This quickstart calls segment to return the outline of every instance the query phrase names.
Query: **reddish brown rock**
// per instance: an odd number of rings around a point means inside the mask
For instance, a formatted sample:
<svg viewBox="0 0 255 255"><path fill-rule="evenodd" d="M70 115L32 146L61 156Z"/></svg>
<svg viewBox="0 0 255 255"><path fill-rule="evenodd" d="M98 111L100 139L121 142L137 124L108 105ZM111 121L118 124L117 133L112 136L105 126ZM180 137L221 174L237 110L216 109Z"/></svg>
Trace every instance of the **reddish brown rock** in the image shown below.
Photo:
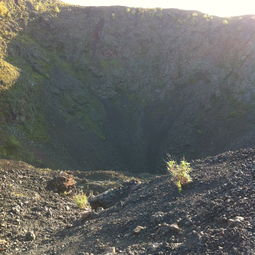
<svg viewBox="0 0 255 255"><path fill-rule="evenodd" d="M57 193L71 193L74 189L75 191L75 186L76 182L73 175L69 174L65 172L61 172L59 176L56 176L48 182L47 188Z"/></svg>

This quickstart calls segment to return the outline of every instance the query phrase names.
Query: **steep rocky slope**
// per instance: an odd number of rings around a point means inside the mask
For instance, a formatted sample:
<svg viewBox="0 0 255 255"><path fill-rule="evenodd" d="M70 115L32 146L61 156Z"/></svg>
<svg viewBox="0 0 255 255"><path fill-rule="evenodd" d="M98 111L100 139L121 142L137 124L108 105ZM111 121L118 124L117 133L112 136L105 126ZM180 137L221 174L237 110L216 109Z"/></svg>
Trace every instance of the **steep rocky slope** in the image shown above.
<svg viewBox="0 0 255 255"><path fill-rule="evenodd" d="M255 111L255 72L255 21L253 16L238 17L226 19L210 16L194 11L150 9L138 9L122 7L97 8L73 7L53 0L25 1L4 0L0 2L0 51L1 55L0 64L0 157L20 159L40 165L60 168L107 169L116 169L155 172L159 170L166 153L190 159L213 154L227 150L254 145Z"/></svg>
<svg viewBox="0 0 255 255"><path fill-rule="evenodd" d="M46 188L48 180L58 173L48 169L37 169L25 163L0 160L0 253L4 255L47 255L111 255L115 254L124 255L188 254L246 255L253 255L255 251L255 178L255 149L246 149L233 152L229 152L201 160L193 161L191 165L193 169L191 173L193 182L184 187L181 194L167 176L160 176L136 185L112 207L95 212L77 208L68 196L54 193ZM89 177L85 171L73 171L79 186Z"/></svg>

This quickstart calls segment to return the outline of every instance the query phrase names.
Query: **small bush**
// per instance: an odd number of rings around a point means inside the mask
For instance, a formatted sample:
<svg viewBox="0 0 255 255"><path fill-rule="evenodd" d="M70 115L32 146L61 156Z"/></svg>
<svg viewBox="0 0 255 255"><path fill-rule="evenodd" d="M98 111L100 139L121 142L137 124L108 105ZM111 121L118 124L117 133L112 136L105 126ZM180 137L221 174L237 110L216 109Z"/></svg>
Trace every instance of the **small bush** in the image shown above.
<svg viewBox="0 0 255 255"><path fill-rule="evenodd" d="M177 164L177 162L172 160L170 160L166 162L168 171L171 175L172 176L172 180L176 185L179 191L181 192L182 190L182 186L186 184L191 182L192 180L191 176L189 174L192 170L191 166L190 168L190 163L184 160L182 160L180 164Z"/></svg>
<svg viewBox="0 0 255 255"><path fill-rule="evenodd" d="M82 194L77 194L73 196L73 200L78 207L82 209L88 207L88 199L86 195L87 194L80 193Z"/></svg>

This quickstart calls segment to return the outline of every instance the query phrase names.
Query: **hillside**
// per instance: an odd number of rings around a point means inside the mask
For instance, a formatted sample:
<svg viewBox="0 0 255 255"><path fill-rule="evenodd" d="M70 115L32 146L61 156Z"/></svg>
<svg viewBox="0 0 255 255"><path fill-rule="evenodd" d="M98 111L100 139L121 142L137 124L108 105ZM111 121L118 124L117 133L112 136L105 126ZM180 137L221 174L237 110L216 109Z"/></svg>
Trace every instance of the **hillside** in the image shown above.
<svg viewBox="0 0 255 255"><path fill-rule="evenodd" d="M194 11L185 11L174 9L148 9L121 7L83 7L67 5L57 0L0 0L0 254L7 255L159 255L176 254L189 255L211 254L222 255L251 255L255 254L255 182L255 108L255 16L221 18ZM166 161L167 153L169 158L178 160L184 157L192 164L192 182L184 186L180 193L166 173ZM82 206L76 199L76 194L88 196L88 206Z"/></svg>
<svg viewBox="0 0 255 255"><path fill-rule="evenodd" d="M255 110L255 54L253 46L255 42L255 21L253 16L238 17L226 19L211 16L194 11L184 11L172 9L138 9L122 7L73 7L54 0L23 0L1 0L0 6L0 157L26 161L41 167L68 169L113 169L137 172L162 172L165 155L169 153L178 159L184 156L189 160L219 153L232 149L254 146Z"/></svg>
<svg viewBox="0 0 255 255"><path fill-rule="evenodd" d="M4 255L40 255L44 254L67 255L111 255L115 254L124 255L161 255L175 254L192 255L208 254L227 255L253 255L255 251L255 226L254 222L255 194L254 190L255 184L255 149L247 149L231 152L191 162L193 182L184 187L183 191L180 193L167 175L157 177L146 181L133 183L132 189L111 207L99 210L79 209L69 195L54 193L47 188L49 179L61 173L47 169L39 169L25 163L5 160L0 160L0 253ZM78 186L83 185L91 178L95 180L99 176L117 181L125 188L124 177L108 173L88 173L84 171L68 171L75 176ZM85 185L85 191L92 189Z"/></svg>

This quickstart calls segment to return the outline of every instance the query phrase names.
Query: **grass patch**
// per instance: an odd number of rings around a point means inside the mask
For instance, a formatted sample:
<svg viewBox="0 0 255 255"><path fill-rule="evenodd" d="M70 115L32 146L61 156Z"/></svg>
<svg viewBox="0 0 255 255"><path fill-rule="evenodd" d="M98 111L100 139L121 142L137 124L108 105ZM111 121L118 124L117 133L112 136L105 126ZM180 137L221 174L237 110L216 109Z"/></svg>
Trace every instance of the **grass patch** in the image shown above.
<svg viewBox="0 0 255 255"><path fill-rule="evenodd" d="M27 196L22 193L15 192L11 192L11 195L17 198L24 198Z"/></svg>
<svg viewBox="0 0 255 255"><path fill-rule="evenodd" d="M81 209L83 209L89 206L88 199L86 195L87 194L79 193L81 194L77 194L73 196L73 200L77 206Z"/></svg>
<svg viewBox="0 0 255 255"><path fill-rule="evenodd" d="M5 61L0 59L0 91L3 90L9 89L11 86L15 84L15 83L18 79L20 75L20 72L18 68L12 65Z"/></svg>
<svg viewBox="0 0 255 255"><path fill-rule="evenodd" d="M7 15L9 11L8 9L3 2L0 2L0 16L3 17Z"/></svg>

